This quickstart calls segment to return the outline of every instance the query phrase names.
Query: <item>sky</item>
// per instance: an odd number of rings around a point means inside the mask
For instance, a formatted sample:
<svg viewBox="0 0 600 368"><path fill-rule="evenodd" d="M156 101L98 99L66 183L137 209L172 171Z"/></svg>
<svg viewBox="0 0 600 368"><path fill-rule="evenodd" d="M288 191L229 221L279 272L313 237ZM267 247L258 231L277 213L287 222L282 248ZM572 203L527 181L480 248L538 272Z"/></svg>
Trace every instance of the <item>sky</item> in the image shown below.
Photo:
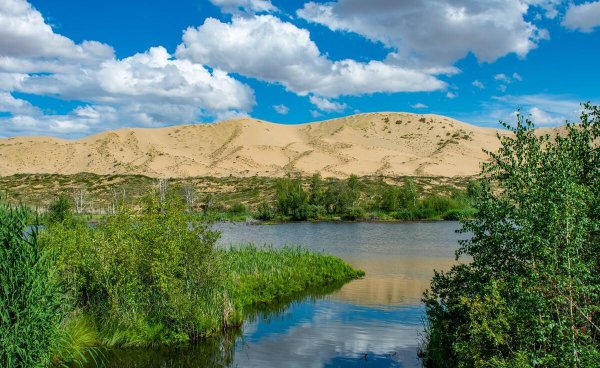
<svg viewBox="0 0 600 368"><path fill-rule="evenodd" d="M0 136L37 135L76 138L110 129L126 127L150 127L213 122L243 115L284 124L303 123L359 113L386 111L441 114L481 126L499 127L499 120L512 122L518 109L540 126L553 126L577 119L583 101L600 102L600 1L524 0L333 0L328 2L289 0L29 0L0 0Z"/></svg>

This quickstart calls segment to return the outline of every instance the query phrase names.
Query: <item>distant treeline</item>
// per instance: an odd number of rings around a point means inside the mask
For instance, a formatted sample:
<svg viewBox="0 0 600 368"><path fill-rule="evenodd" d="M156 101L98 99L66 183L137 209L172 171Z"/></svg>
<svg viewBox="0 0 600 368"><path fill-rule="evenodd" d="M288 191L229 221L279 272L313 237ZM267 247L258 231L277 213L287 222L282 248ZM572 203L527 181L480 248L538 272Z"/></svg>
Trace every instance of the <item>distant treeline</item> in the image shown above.
<svg viewBox="0 0 600 368"><path fill-rule="evenodd" d="M453 219L472 216L471 199L477 190L477 182L467 178L401 177L374 177L324 178L317 174L306 176L291 175L284 178L254 177L207 177L158 179L137 175L98 175L84 173L73 175L34 174L0 177L0 187L10 203L22 203L41 212L45 212L56 198L63 196L79 215L94 216L116 213L120 207L137 203L142 198L150 194L161 196L173 194L183 199L189 211L208 219L241 221L256 219L264 221L337 220L350 221L444 219Z"/></svg>
<svg viewBox="0 0 600 368"><path fill-rule="evenodd" d="M402 185L380 185L374 193L371 189L371 196L365 196L367 190L356 175L344 180L325 180L317 173L310 178L308 187L304 187L302 177L278 179L276 190L276 199L273 203L263 202L258 205L256 215L259 220L290 220L294 221L311 220L325 220L338 219L350 221L395 219L401 220L444 219L457 219L474 215L469 200L478 190L478 182L469 182L467 190L454 190L448 194L435 194L421 195L422 191L412 179L406 179Z"/></svg>

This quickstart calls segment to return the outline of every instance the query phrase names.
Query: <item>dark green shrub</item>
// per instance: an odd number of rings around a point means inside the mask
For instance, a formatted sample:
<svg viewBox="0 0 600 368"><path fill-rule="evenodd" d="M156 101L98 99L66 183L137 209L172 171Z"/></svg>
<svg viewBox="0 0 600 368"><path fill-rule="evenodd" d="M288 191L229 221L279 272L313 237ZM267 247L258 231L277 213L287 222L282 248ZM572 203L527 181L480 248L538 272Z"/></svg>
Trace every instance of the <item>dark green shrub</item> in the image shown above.
<svg viewBox="0 0 600 368"><path fill-rule="evenodd" d="M365 218L365 211L360 207L349 207L346 212L342 214L342 218L343 220L352 221L360 220Z"/></svg>
<svg viewBox="0 0 600 368"><path fill-rule="evenodd" d="M49 205L48 209L47 218L49 222L54 223L61 223L71 221L73 218L73 207L71 199L67 195L62 194L54 201Z"/></svg>
<svg viewBox="0 0 600 368"><path fill-rule="evenodd" d="M453 220L453 221L470 219L471 218L475 217L475 216L477 212L475 209L471 208L467 208L465 209L453 209L448 211L443 215L443 219L446 220Z"/></svg>
<svg viewBox="0 0 600 368"><path fill-rule="evenodd" d="M41 250L38 246L36 228L27 229L29 213L25 208L7 205L0 198L0 366L9 368L18 367L39 367L51 365L53 351L59 350L62 335L61 325L70 308L62 292L52 266L52 260L47 252Z"/></svg>
<svg viewBox="0 0 600 368"><path fill-rule="evenodd" d="M239 202L236 202L229 208L229 212L237 214L244 214L247 212L247 208L246 207L243 203Z"/></svg>
<svg viewBox="0 0 600 368"><path fill-rule="evenodd" d="M257 218L260 220L267 221L271 220L275 217L275 213L273 209L269 204L265 202L262 202L258 205L257 210Z"/></svg>
<svg viewBox="0 0 600 368"><path fill-rule="evenodd" d="M455 209L459 207L455 200L451 198L446 196L436 195L430 195L422 199L419 203L419 208L424 209L431 210L438 214L443 214L447 212L452 209Z"/></svg>

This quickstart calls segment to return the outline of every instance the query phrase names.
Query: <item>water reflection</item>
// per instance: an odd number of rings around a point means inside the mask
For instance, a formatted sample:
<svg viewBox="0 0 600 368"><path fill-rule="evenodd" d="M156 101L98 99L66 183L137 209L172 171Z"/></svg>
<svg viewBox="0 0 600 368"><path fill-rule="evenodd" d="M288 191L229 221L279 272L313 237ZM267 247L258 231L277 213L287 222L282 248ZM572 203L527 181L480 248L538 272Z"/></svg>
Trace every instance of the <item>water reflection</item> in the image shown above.
<svg viewBox="0 0 600 368"><path fill-rule="evenodd" d="M422 293L428 286L434 269L448 269L453 263L457 240L466 236L454 233L459 224L450 222L433 223L385 224L316 224L304 223L267 226L247 226L243 224L215 224L223 233L221 246L249 242L276 246L300 244L314 250L322 250L341 257L354 266L366 270L367 276L363 279L321 290L313 290L299 300L282 302L265 311L255 311L239 332L229 334L219 339L210 339L194 346L167 350L114 351L110 353L110 367L338 367L420 367L415 351L419 345L422 329L423 307L420 301Z"/></svg>

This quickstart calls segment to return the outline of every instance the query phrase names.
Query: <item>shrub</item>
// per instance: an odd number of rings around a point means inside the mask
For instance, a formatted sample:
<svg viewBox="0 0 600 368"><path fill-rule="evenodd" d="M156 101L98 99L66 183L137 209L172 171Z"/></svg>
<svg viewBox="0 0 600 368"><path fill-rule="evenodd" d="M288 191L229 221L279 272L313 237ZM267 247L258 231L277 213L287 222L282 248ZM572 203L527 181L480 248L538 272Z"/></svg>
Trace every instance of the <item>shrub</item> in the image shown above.
<svg viewBox="0 0 600 368"><path fill-rule="evenodd" d="M360 220L365 218L365 211L360 207L355 206L350 208L344 213L342 215L342 219L344 220L353 221Z"/></svg>
<svg viewBox="0 0 600 368"><path fill-rule="evenodd" d="M257 218L260 220L267 221L271 220L275 217L275 213L273 209L269 204L265 202L262 202L258 205L257 210Z"/></svg>
<svg viewBox="0 0 600 368"><path fill-rule="evenodd" d="M420 209L428 209L434 211L435 213L442 214L458 207L457 203L451 198L446 196L436 195L427 196L420 201L419 206Z"/></svg>
<svg viewBox="0 0 600 368"><path fill-rule="evenodd" d="M469 219L474 218L477 212L475 209L471 208L466 208L464 209L453 209L448 211L443 215L443 219L446 220L451 220L455 221L460 220L465 220Z"/></svg>
<svg viewBox="0 0 600 368"><path fill-rule="evenodd" d="M247 212L247 208L246 207L243 203L239 202L235 202L229 209L229 212L237 214L243 214Z"/></svg>
<svg viewBox="0 0 600 368"><path fill-rule="evenodd" d="M49 205L48 209L47 218L50 223L55 223L64 222L72 220L73 216L73 208L71 200L68 196L62 194L54 201Z"/></svg>

